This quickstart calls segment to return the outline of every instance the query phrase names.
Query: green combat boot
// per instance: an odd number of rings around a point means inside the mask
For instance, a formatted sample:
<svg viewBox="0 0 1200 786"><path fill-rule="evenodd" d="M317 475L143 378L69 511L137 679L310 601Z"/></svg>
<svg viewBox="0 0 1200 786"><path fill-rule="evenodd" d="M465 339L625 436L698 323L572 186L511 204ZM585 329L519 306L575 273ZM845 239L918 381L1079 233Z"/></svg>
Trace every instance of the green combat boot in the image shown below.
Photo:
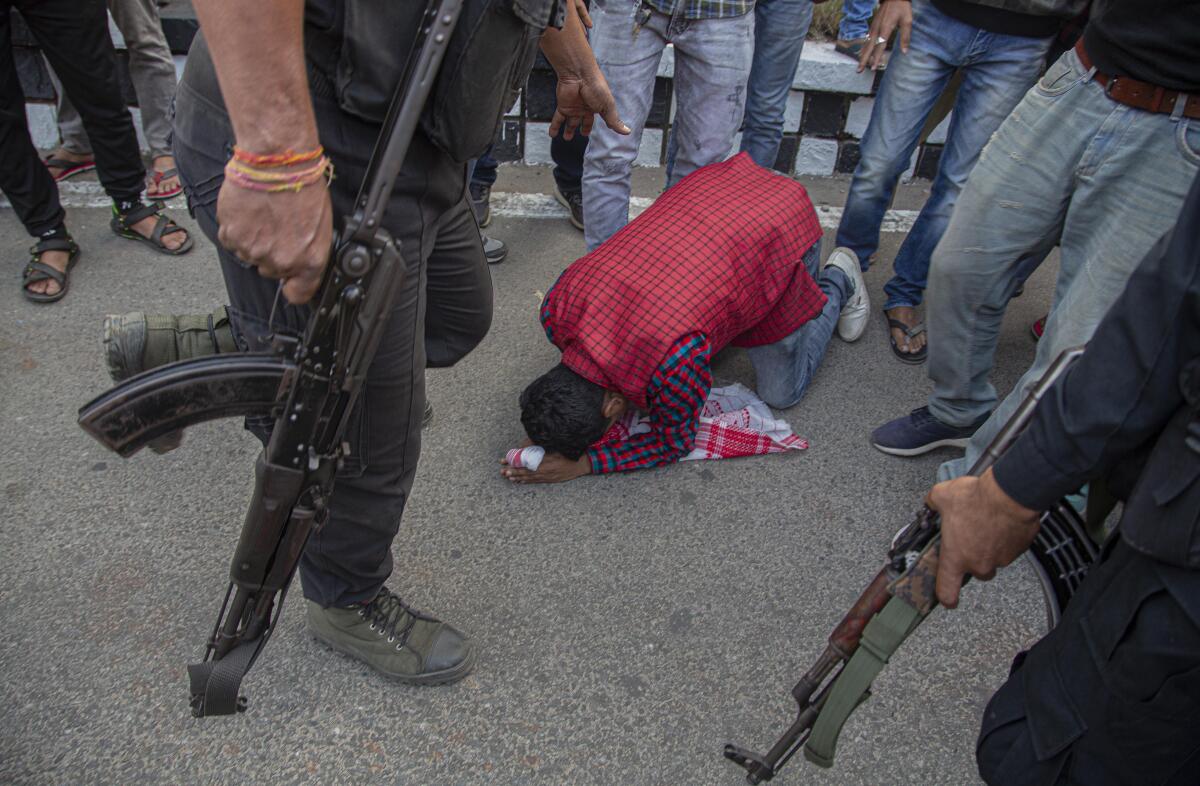
<svg viewBox="0 0 1200 786"><path fill-rule="evenodd" d="M455 682L467 676L473 668L477 655L475 646L457 629L430 616L410 608L385 587L370 603L344 608L324 608L312 601L307 601L307 620L311 633L319 640L336 650L362 661L391 679L411 685L439 685Z"/></svg>

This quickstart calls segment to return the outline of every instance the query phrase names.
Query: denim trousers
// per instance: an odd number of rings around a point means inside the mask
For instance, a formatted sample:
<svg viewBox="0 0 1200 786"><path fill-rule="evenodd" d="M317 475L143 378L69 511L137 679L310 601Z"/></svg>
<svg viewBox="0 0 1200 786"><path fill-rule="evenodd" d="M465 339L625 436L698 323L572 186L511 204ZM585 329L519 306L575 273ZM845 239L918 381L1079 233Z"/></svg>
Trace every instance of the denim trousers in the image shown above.
<svg viewBox="0 0 1200 786"><path fill-rule="evenodd" d="M631 171L652 104L657 69L667 43L675 45L674 84L676 111L672 130L677 146L674 164L667 177L666 188L703 165L726 159L743 118L746 90L754 46L754 17L752 13L730 18L692 20L682 17L683 3L673 17L654 11L641 12L641 4L632 0L596 1L590 13L594 22L590 37L593 51L615 98L620 117L632 129L628 137L617 134L598 122L593 128L586 151L583 173L583 206L586 217L585 242L590 252L628 223Z"/></svg>
<svg viewBox="0 0 1200 786"><path fill-rule="evenodd" d="M489 330L492 312L491 281L466 188L466 170L438 149L418 129L391 194L383 223L399 244L407 270L344 435L351 449L336 478L328 522L309 539L298 569L305 597L326 608L371 600L393 571L391 547L414 482L420 450L426 366L450 366L474 348ZM188 202L202 231L216 246L228 293L233 328L243 350L264 350L271 332L301 333L309 318L310 307L286 305L278 295L278 282L266 279L218 245L216 203L234 139L202 33L193 43L176 102L174 149ZM313 104L321 141L339 173L329 189L336 216L349 213L381 127L341 111L335 100L314 91ZM272 420L248 419L247 427L262 440L269 436Z"/></svg>
<svg viewBox="0 0 1200 786"><path fill-rule="evenodd" d="M758 396L769 405L778 409L785 409L798 403L806 391L826 351L835 329L843 306L850 295L850 283L842 271L835 268L820 269L820 241L802 257L806 268L828 300L820 313L782 340L771 344L749 348L747 352L755 371Z"/></svg>
<svg viewBox="0 0 1200 786"><path fill-rule="evenodd" d="M838 38L847 41L865 38L868 32L870 19L875 7L875 0L842 0L842 17L839 24Z"/></svg>
<svg viewBox="0 0 1200 786"><path fill-rule="evenodd" d="M561 132L551 140L550 151L554 165L553 174L557 187L564 193L580 191L584 156L588 142L588 137L580 133L576 133L571 140L565 140ZM471 161L468 167L468 175L470 182L492 187L497 179L499 163L492 154L492 145L479 158Z"/></svg>
<svg viewBox="0 0 1200 786"><path fill-rule="evenodd" d="M493 145L489 145L485 151L477 158L469 161L467 173L468 182L484 185L490 188L495 184L497 178L499 162L492 156Z"/></svg>
<svg viewBox="0 0 1200 786"><path fill-rule="evenodd" d="M152 158L171 155L171 105L176 89L176 74L173 59L162 28L156 0L108 0L107 4L114 22L124 38L129 57L129 73L137 98L143 130ZM57 76L51 71L59 97L58 125L63 147L73 153L90 154L92 148L78 112L65 92L58 88Z"/></svg>
<svg viewBox="0 0 1200 786"><path fill-rule="evenodd" d="M961 68L963 75L947 139L928 198L894 260L894 275L885 286L887 298L883 308L920 305L926 287L930 258L947 225L958 196L985 144L1036 79L1051 40L994 34L956 20L937 10L928 0L913 1L913 26L909 52L892 51L861 146L861 158L855 172L837 235L837 245L853 250L865 271L879 246L881 223L901 174L907 169L927 117L955 71Z"/></svg>
<svg viewBox="0 0 1200 786"><path fill-rule="evenodd" d="M928 373L935 386L928 402L932 414L945 423L963 426L993 414L971 439L964 458L942 465L941 479L963 475L1017 407L1022 398L1063 350L1087 342L1105 313L1122 292L1127 278L1162 235L1174 225L1189 187L1200 169L1200 121L1141 111L1113 101L1083 67L1074 51L1068 51L1053 65L1007 119L984 150L933 258L929 282L928 325L930 344ZM1057 243L1062 251L1053 305L1031 367L998 407L996 390L988 380L1005 308L1025 273L1022 260L1044 254Z"/></svg>
<svg viewBox="0 0 1200 786"><path fill-rule="evenodd" d="M746 91L746 102L740 150L747 152L756 163L767 168L774 167L782 138L786 104L813 14L813 0L757 0L754 12L754 53Z"/></svg>

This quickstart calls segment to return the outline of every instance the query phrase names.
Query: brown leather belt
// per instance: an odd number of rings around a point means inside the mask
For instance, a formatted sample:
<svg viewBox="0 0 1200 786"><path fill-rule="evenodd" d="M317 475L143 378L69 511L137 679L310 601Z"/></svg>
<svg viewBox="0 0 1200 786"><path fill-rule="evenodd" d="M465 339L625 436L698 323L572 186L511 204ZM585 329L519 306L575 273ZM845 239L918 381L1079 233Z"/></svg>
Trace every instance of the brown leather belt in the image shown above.
<svg viewBox="0 0 1200 786"><path fill-rule="evenodd" d="M1183 93L1123 76L1112 76L1096 70L1093 78L1104 87L1106 95L1114 101L1145 111L1156 113L1175 114L1177 101L1182 102L1181 116L1194 119L1200 119L1200 95ZM1093 64L1086 51L1081 37L1075 45L1075 51L1085 69L1092 70Z"/></svg>

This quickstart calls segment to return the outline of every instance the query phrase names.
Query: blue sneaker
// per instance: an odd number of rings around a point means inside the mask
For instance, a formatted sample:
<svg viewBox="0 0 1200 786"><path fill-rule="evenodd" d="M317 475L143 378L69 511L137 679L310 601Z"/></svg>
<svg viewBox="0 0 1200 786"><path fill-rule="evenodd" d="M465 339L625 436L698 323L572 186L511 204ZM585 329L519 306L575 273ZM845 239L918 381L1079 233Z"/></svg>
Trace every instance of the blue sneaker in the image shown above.
<svg viewBox="0 0 1200 786"><path fill-rule="evenodd" d="M872 434L872 444L879 450L887 454L906 457L920 455L942 447L965 448L970 438L988 417L983 417L971 426L957 427L944 424L931 414L927 406L912 410L910 415L893 420L876 429Z"/></svg>

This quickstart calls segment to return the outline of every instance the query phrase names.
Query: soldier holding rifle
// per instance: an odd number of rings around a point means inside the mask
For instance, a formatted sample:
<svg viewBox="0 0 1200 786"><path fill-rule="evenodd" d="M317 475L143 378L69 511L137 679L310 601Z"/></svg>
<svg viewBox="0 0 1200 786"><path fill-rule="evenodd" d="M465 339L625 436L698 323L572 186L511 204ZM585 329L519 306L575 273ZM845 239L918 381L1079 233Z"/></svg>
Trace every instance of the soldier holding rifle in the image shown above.
<svg viewBox="0 0 1200 786"><path fill-rule="evenodd" d="M407 269L362 391L344 434L351 450L339 469L326 524L311 537L299 565L310 629L319 639L400 682L437 685L463 678L475 662L475 648L462 632L404 603L384 586L393 568L390 548L414 479L419 451L425 365L452 365L485 336L491 317L491 285L465 186L465 161L486 147L515 86L524 82L538 41L559 74L558 108L551 130L589 131L596 112L617 131L627 133L588 46L576 7L551 0L473 0L468 3L392 193L383 225L397 241ZM197 0L203 34L193 46L177 97L176 158L192 209L204 233L217 244L230 300L230 318L242 349L263 349L271 334L302 332L330 254L335 215L349 215L424 13L419 3L365 3L354 0L266 0L249 4L230 0ZM272 423L249 419L248 427L264 438Z"/></svg>

